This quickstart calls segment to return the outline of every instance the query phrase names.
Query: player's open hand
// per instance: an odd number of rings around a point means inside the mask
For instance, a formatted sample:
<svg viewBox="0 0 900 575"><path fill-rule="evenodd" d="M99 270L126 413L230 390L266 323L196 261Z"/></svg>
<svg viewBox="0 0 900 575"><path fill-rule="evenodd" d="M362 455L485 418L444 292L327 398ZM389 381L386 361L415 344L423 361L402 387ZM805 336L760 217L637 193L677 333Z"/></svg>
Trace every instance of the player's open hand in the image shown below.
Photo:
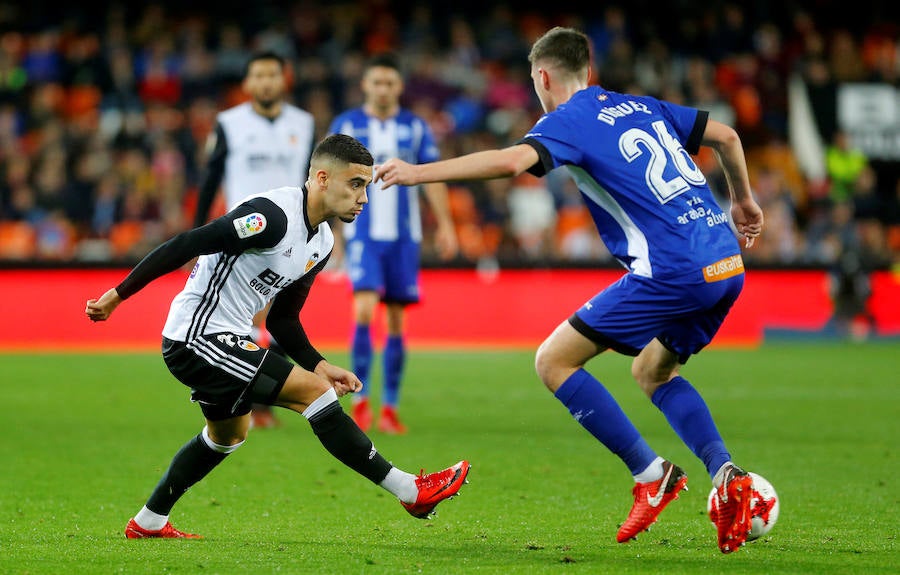
<svg viewBox="0 0 900 575"><path fill-rule="evenodd" d="M114 288L109 290L98 299L91 299L87 301L85 312L87 316L90 320L95 322L107 320L119 304L123 301Z"/></svg>
<svg viewBox="0 0 900 575"><path fill-rule="evenodd" d="M329 363L323 359L315 368L315 373L329 382L335 390L336 394L340 397L349 393L353 393L361 390L363 385L360 379L352 372Z"/></svg>

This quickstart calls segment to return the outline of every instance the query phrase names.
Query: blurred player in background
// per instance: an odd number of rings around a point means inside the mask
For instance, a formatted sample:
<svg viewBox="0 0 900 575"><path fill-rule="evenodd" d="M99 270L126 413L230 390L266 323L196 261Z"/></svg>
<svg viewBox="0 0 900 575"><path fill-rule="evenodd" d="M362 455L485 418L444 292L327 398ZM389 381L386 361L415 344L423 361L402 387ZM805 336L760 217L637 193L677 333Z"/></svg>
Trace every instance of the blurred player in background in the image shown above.
<svg viewBox="0 0 900 575"><path fill-rule="evenodd" d="M176 529L169 521L170 511L183 494L244 443L250 426L252 402L280 406L302 414L324 447L343 464L395 495L410 514L421 519L430 516L438 503L456 494L464 482L470 465L465 460L437 473L414 476L391 465L341 407L338 397L359 390L363 383L351 372L327 362L310 342L298 317L317 274L326 264L335 242L327 220L332 217L352 222L367 204L366 187L372 180L373 157L360 142L342 134L325 138L313 152L309 177L303 187L281 187L251 196L214 222L177 235L148 254L118 286L87 302L85 312L91 321L106 321L119 305L154 280L198 258L183 290L174 298L163 331L163 357L171 373L191 390L191 399L198 404L207 422L202 431L179 450L144 506L125 527L126 538L199 538ZM272 303L267 324L293 362L257 344L250 335L253 315ZM278 477L265 489L274 492L286 482Z"/></svg>
<svg viewBox="0 0 900 575"><path fill-rule="evenodd" d="M744 268L735 231L744 236L748 249L761 232L764 214L752 197L742 144L734 129L708 118L708 113L644 96L621 94L590 85L590 43L580 31L556 27L535 41L529 56L534 89L546 113L517 144L504 149L479 152L431 164L415 165L394 158L377 168L375 179L385 185L510 177L527 171L539 177L565 165L575 180L607 247L629 271L618 281L593 297L556 328L536 352L536 369L540 378L585 429L622 460L634 476L633 508L616 535L619 542L627 542L654 523L662 509L686 487L687 476L681 468L655 454L606 388L584 368L587 362L608 349L634 357L631 375L688 447L704 463L719 497L718 544L723 554L735 551L744 543L750 529L751 476L734 464L702 396L679 372L683 364L710 342L741 292L744 281ZM703 174L690 157L703 145L712 147L726 174L731 198L731 221L716 201Z"/></svg>
<svg viewBox="0 0 900 575"><path fill-rule="evenodd" d="M382 391L378 431L399 435L407 430L396 413L406 357L404 325L406 307L419 301L420 246L423 236L419 198L420 186L396 186L382 190L378 184L369 188L369 207L354 223L343 225L343 255L353 290L354 322L351 345L352 369L363 382L363 390L354 397L352 415L362 430L368 430L374 420L369 401L371 367L374 355L371 326L378 303L383 301L386 311L387 337L382 356ZM365 67L361 83L364 100L362 107L346 111L332 121L329 132L349 134L362 141L379 162L397 156L413 163L439 160L439 152L427 121L399 105L404 86L397 55L388 53L374 56ZM439 256L448 260L457 254L457 240L449 209L447 187L443 182L424 185L424 191L437 225L434 237Z"/></svg>
<svg viewBox="0 0 900 575"><path fill-rule="evenodd" d="M220 186L223 190L226 209L232 209L245 199L248 195L283 186L296 186L305 180L315 137L314 119L311 114L285 101L287 86L285 61L279 54L264 50L253 55L247 63L242 87L250 100L219 113L214 130L208 138L206 171L200 187L194 226L199 227L206 222ZM253 408L253 426L263 428L277 425L277 420L268 406L258 405ZM271 342L263 324L267 310L262 310L254 320L253 336L263 345L271 345L274 351L280 351L277 342Z"/></svg>

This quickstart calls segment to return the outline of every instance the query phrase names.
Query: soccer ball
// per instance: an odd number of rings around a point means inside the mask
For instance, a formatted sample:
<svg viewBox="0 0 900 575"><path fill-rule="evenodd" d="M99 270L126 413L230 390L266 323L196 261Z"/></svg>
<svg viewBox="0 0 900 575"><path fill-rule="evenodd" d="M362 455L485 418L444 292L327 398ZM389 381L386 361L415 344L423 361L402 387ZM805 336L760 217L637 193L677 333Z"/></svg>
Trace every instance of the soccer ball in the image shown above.
<svg viewBox="0 0 900 575"><path fill-rule="evenodd" d="M780 500L772 484L758 473L748 472L752 479L751 506L751 532L746 541L753 541L768 534L776 523L779 514ZM709 517L713 524L716 525L718 499L716 495L716 489L712 488L708 498L707 509Z"/></svg>

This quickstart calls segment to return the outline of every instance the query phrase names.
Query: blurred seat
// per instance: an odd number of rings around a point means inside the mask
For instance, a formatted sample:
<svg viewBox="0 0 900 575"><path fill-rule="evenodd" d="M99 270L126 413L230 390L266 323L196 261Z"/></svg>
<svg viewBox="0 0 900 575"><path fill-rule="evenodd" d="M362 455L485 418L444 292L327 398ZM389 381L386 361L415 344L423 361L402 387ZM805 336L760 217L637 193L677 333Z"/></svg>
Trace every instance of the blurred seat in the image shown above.
<svg viewBox="0 0 900 575"><path fill-rule="evenodd" d="M557 240L560 243L564 242L566 237L571 234L586 229L591 231L594 227L593 219L587 207L572 205L560 207L557 211L557 218L555 228Z"/></svg>
<svg viewBox="0 0 900 575"><path fill-rule="evenodd" d="M51 214L35 225L36 239L36 257L42 260L65 261L70 260L74 255L77 242L77 231L74 225L59 212Z"/></svg>
<svg viewBox="0 0 900 575"><path fill-rule="evenodd" d="M887 231L887 239L888 249L893 253L900 254L900 224L894 224L889 227Z"/></svg>
<svg viewBox="0 0 900 575"><path fill-rule="evenodd" d="M97 87L88 85L77 85L68 89L64 104L65 115L69 118L74 118L97 110L102 100L102 93Z"/></svg>
<svg viewBox="0 0 900 575"><path fill-rule="evenodd" d="M139 242L143 239L144 233L144 223L136 220L128 220L116 223L110 228L109 239L112 256L115 258L123 258L128 256Z"/></svg>
<svg viewBox="0 0 900 575"><path fill-rule="evenodd" d="M30 259L34 257L36 249L36 232L34 228L26 222L20 221L0 221L0 259L17 260L21 260Z"/></svg>

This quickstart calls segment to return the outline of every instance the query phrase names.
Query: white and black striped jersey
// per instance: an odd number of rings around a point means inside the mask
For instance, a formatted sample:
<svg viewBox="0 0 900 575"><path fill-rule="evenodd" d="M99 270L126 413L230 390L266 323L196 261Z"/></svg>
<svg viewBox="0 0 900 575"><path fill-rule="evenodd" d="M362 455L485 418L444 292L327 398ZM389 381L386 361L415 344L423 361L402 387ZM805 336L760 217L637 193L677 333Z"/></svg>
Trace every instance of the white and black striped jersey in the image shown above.
<svg viewBox="0 0 900 575"><path fill-rule="evenodd" d="M247 102L218 113L215 130L210 134L207 144L209 155L206 174L199 191L195 227L204 224L211 205L220 185L223 189L227 208L233 208L252 194L277 187L302 185L308 177L309 162L315 141L315 122L312 114L288 103L282 103L280 115L271 119L254 112L251 103Z"/></svg>
<svg viewBox="0 0 900 575"><path fill-rule="evenodd" d="M173 299L162 334L170 340L188 342L201 335L226 332L249 337L254 315L273 300L267 321L268 329L288 354L304 367L318 355L309 343L299 321L299 314L316 274L323 268L334 246L333 233L326 221L311 228L307 212L307 191L300 187L280 187L251 197L225 215L204 226L179 234L147 255L116 288L121 298L130 297L152 280L181 266L199 255L197 262L180 293Z"/></svg>

